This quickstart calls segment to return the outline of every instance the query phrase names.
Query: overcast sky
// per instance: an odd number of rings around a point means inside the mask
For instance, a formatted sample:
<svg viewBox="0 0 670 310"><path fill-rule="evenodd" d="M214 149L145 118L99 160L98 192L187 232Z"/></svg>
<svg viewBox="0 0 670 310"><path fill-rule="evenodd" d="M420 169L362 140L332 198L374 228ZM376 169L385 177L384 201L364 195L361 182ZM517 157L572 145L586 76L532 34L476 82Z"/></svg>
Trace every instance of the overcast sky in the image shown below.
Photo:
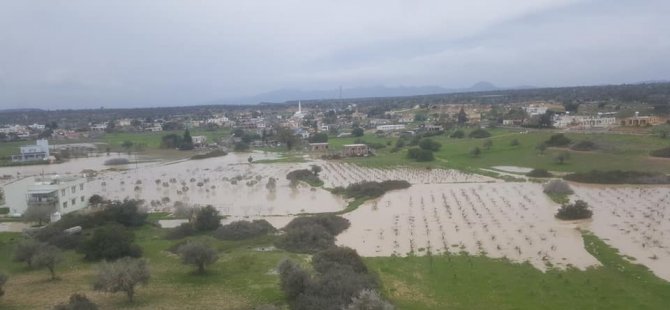
<svg viewBox="0 0 670 310"><path fill-rule="evenodd" d="M499 86L558 86L618 83L670 79L670 1L666 0L360 0L210 0L62 0L0 0L0 108L42 108L127 107L198 104L219 99L247 96L281 88L326 89L372 86L415 86L436 85L451 88L466 87L479 81L489 81Z"/></svg>

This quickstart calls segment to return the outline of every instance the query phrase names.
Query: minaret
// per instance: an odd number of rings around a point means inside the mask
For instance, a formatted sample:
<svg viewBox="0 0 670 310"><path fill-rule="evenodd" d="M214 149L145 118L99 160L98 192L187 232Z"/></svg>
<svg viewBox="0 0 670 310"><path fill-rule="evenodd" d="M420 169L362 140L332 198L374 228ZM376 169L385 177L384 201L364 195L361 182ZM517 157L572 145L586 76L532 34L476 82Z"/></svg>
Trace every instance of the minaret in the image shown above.
<svg viewBox="0 0 670 310"><path fill-rule="evenodd" d="M301 102L299 99L299 108L298 113L301 113Z"/></svg>

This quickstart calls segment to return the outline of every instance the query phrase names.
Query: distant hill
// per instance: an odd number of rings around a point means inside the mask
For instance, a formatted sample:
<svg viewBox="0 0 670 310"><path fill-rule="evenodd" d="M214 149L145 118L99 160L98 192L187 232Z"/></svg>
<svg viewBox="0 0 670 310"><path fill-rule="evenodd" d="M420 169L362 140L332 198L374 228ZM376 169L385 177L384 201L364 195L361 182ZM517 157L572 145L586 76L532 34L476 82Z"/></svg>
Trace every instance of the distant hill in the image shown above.
<svg viewBox="0 0 670 310"><path fill-rule="evenodd" d="M351 88L342 90L342 99L381 97L397 97L438 94L459 93L478 92L500 90L502 89L489 82L482 81L477 83L470 87L457 89L444 88L439 86L428 86L406 87L405 86L393 87L380 86ZM325 90L281 89L263 93L249 97L218 100L206 104L245 104L268 103L282 103L287 101L304 100L335 99L340 98L340 94L339 89ZM533 88L531 87L522 87L525 88ZM511 88L514 89L522 89L520 88Z"/></svg>

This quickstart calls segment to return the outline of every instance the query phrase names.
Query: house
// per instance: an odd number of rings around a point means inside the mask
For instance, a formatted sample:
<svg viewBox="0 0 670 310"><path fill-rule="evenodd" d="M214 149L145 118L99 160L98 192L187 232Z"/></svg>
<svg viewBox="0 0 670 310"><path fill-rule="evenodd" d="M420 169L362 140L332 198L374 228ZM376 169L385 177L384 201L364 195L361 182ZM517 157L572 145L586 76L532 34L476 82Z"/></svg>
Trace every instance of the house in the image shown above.
<svg viewBox="0 0 670 310"><path fill-rule="evenodd" d="M557 128L563 128L570 127L582 129L599 128L606 128L613 127L616 123L616 117L605 117L600 115L594 116L583 116L571 115L567 114L565 115L555 115L553 122L553 126Z"/></svg>
<svg viewBox="0 0 670 310"><path fill-rule="evenodd" d="M406 125L402 124L397 124L395 125L380 125L376 127L377 130L386 131L404 130L406 127Z"/></svg>
<svg viewBox="0 0 670 310"><path fill-rule="evenodd" d="M207 137L205 136L192 136L192 141L194 146L200 147L201 146L205 146L207 142Z"/></svg>
<svg viewBox="0 0 670 310"><path fill-rule="evenodd" d="M329 148L329 144L327 142L325 143L309 143L310 152L316 152L323 153L328 152Z"/></svg>
<svg viewBox="0 0 670 310"><path fill-rule="evenodd" d="M635 116L621 119L620 122L620 126L625 127L642 127L662 124L664 121L663 119L655 116L639 116L639 112L635 112Z"/></svg>
<svg viewBox="0 0 670 310"><path fill-rule="evenodd" d="M369 147L365 144L347 144L343 146L343 152L342 152L344 156L367 156L369 152Z"/></svg>
<svg viewBox="0 0 670 310"><path fill-rule="evenodd" d="M85 177L61 177L57 175L52 176L28 177L6 184L3 189L6 194L5 206L9 208L10 215L17 216L21 216L30 206L47 206L51 208L52 214L52 218L58 219L60 215L82 209L88 206L88 201L90 197Z"/></svg>
<svg viewBox="0 0 670 310"><path fill-rule="evenodd" d="M12 155L12 161L15 162L36 161L41 160L48 160L50 155L49 150L49 144L47 139L41 139L37 140L35 145L28 145L20 147L20 155Z"/></svg>

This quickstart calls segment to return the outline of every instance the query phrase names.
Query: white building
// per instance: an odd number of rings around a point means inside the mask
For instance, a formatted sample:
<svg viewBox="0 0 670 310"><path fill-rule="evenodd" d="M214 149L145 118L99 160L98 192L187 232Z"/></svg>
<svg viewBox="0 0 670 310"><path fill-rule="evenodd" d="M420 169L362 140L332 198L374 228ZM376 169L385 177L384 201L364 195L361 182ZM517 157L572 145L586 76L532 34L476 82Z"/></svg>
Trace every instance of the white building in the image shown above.
<svg viewBox="0 0 670 310"><path fill-rule="evenodd" d="M557 128L566 128L570 127L582 129L599 128L609 128L615 126L617 123L616 118L612 116L600 116L602 115L593 116L571 115L568 114L564 115L555 115L553 122L553 126Z"/></svg>
<svg viewBox="0 0 670 310"><path fill-rule="evenodd" d="M207 141L207 137L205 136L192 136L192 141L195 146L202 146L206 145Z"/></svg>
<svg viewBox="0 0 670 310"><path fill-rule="evenodd" d="M2 187L6 195L5 202L5 207L9 207L10 215L19 216L23 214L30 206L47 205L53 208L53 213L64 214L78 210L88 206L88 200L90 197L85 178L81 177L60 177L56 175L54 176L38 177L28 177L7 184Z"/></svg>
<svg viewBox="0 0 670 310"><path fill-rule="evenodd" d="M548 107L540 105L530 105L528 106L523 108L523 109L528 115L532 117L533 116L542 115L546 113L548 109Z"/></svg>
<svg viewBox="0 0 670 310"><path fill-rule="evenodd" d="M406 125L402 124L396 124L394 125L380 125L376 127L377 130L386 131L404 130L406 127Z"/></svg>
<svg viewBox="0 0 670 310"><path fill-rule="evenodd" d="M48 160L50 155L49 150L49 144L47 139L41 139L37 140L35 145L28 145L20 147L20 155L12 155L12 161L17 162L33 161L44 160Z"/></svg>

